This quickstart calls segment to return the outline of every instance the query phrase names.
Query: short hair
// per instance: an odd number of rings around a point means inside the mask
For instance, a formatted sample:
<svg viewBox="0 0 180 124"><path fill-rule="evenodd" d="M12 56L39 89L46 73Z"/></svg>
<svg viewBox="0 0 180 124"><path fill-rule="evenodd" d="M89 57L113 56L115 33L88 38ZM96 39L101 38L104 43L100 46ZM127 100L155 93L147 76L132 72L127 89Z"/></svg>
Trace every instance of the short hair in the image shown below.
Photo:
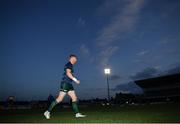
<svg viewBox="0 0 180 124"><path fill-rule="evenodd" d="M70 54L69 56L70 58L73 57L77 58L78 57L74 54Z"/></svg>

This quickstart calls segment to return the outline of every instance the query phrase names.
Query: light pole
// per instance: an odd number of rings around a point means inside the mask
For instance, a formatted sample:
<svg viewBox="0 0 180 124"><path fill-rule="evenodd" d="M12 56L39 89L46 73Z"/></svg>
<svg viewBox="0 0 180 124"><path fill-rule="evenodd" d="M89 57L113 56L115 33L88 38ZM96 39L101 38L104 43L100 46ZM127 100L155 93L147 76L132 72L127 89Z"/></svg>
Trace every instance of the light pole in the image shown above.
<svg viewBox="0 0 180 124"><path fill-rule="evenodd" d="M111 73L109 68L105 68L104 71L104 72L107 77L107 84L108 96L108 102L110 102L110 98L109 85L109 80L108 75L110 75L110 73Z"/></svg>

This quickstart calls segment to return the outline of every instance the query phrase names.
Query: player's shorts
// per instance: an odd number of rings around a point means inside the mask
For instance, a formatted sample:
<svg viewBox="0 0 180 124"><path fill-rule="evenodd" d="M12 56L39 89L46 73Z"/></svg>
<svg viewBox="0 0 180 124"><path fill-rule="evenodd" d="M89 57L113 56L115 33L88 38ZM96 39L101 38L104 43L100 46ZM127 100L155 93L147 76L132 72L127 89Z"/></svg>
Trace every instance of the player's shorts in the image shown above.
<svg viewBox="0 0 180 124"><path fill-rule="evenodd" d="M75 90L74 89L73 85L70 83L65 82L61 82L61 86L60 91L67 92Z"/></svg>

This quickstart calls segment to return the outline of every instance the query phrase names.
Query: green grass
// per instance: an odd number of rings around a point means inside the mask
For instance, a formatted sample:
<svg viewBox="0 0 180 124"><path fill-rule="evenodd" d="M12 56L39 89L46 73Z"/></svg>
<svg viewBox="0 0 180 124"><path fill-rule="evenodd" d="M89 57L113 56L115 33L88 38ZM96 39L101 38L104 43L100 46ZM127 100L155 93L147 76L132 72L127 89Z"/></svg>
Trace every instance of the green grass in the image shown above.
<svg viewBox="0 0 180 124"><path fill-rule="evenodd" d="M129 123L133 122L138 123L142 122L149 123L159 123L176 122L176 123L180 122L180 103L171 103L167 104L150 105L132 106L127 106L123 107L117 106L110 107L96 106L86 107L80 108L82 113L87 114L87 118L75 118L71 109L72 108L60 109L56 108L52 113L51 115L51 119L50 120L46 120L43 115L44 110L16 110L0 111L0 122L19 122L19 123L23 122L34 123L34 122L39 123L57 123L55 122L62 123L112 123L125 123L123 122Z"/></svg>

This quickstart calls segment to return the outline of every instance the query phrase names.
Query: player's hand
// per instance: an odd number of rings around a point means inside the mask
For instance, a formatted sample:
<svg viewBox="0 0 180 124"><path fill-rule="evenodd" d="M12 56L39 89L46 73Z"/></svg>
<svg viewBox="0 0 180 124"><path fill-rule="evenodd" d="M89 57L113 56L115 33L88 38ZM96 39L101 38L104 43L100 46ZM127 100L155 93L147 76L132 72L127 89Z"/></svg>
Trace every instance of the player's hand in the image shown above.
<svg viewBox="0 0 180 124"><path fill-rule="evenodd" d="M80 84L80 80L77 80L74 76L72 79L75 83Z"/></svg>
<svg viewBox="0 0 180 124"><path fill-rule="evenodd" d="M79 84L80 84L80 80L77 80L76 83Z"/></svg>

